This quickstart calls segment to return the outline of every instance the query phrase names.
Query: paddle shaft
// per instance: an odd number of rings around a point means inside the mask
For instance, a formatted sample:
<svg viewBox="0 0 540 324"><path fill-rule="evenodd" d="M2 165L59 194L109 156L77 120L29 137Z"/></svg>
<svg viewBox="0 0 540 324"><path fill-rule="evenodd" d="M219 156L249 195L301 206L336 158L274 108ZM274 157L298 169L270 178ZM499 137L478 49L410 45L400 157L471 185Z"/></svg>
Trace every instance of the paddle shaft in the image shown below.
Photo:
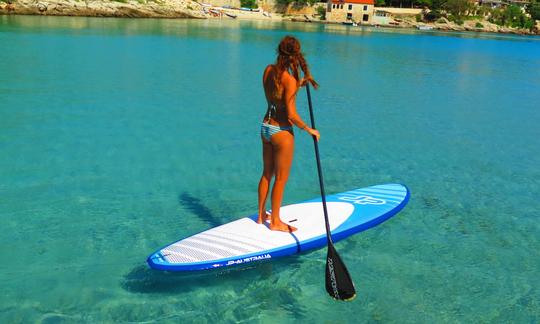
<svg viewBox="0 0 540 324"><path fill-rule="evenodd" d="M328 214L327 209L326 198L324 186L323 176L319 153L318 142L315 136L313 136L313 139L315 151L320 188L322 200L325 220L326 231L328 242L329 244L333 244L330 227ZM308 100L309 112L310 114L311 128L315 129L315 123L311 97L310 88L309 84L306 84L306 88Z"/></svg>
<svg viewBox="0 0 540 324"><path fill-rule="evenodd" d="M322 200L325 220L328 248L326 261L326 274L325 283L327 292L334 298L340 300L352 300L356 295L354 284L346 267L334 247L331 235L324 185L322 170L318 146L317 138L313 136L314 145ZM312 128L315 128L315 124L313 111L309 83L306 87L307 94Z"/></svg>

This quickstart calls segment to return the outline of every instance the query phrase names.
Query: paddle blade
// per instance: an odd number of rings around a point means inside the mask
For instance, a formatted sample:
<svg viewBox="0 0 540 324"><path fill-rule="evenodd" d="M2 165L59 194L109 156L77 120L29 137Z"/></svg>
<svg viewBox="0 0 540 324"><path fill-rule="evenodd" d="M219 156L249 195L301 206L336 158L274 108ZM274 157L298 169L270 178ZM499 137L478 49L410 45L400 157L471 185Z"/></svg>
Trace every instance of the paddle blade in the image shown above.
<svg viewBox="0 0 540 324"><path fill-rule="evenodd" d="M329 243L328 248L326 270L326 291L335 299L348 301L354 299L356 295L354 284L346 267L339 256L333 245Z"/></svg>

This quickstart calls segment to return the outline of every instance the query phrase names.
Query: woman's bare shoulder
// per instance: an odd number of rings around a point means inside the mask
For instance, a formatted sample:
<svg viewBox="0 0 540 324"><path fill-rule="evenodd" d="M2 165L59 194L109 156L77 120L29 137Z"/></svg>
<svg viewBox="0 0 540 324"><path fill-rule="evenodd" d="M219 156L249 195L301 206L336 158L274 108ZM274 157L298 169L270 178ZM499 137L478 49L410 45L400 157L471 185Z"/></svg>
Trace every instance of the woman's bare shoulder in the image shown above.
<svg viewBox="0 0 540 324"><path fill-rule="evenodd" d="M265 76L267 74L268 74L274 70L275 66L272 64L268 64L270 65L267 65L264 71Z"/></svg>
<svg viewBox="0 0 540 324"><path fill-rule="evenodd" d="M284 71L281 76L281 83L287 86L292 86L296 87L297 85L297 81L288 71Z"/></svg>
<svg viewBox="0 0 540 324"><path fill-rule="evenodd" d="M273 64L269 64L265 69L263 75L263 79L265 79L266 80L268 76L273 70L274 66Z"/></svg>

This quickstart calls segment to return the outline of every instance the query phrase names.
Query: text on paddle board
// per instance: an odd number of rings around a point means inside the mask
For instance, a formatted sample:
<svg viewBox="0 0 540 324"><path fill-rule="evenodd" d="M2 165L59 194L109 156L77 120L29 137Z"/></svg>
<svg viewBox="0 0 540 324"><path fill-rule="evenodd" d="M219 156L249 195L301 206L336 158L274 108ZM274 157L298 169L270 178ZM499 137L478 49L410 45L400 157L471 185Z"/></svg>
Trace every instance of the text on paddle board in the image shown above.
<svg viewBox="0 0 540 324"><path fill-rule="evenodd" d="M348 201L354 203L354 204L367 205L367 204L374 205L381 205L386 204L385 200L364 195L344 194L339 197L340 200Z"/></svg>
<svg viewBox="0 0 540 324"><path fill-rule="evenodd" d="M250 262L267 259L271 258L271 255L269 254L266 254L262 255L254 256L236 260L231 260L227 262L227 265L240 264Z"/></svg>

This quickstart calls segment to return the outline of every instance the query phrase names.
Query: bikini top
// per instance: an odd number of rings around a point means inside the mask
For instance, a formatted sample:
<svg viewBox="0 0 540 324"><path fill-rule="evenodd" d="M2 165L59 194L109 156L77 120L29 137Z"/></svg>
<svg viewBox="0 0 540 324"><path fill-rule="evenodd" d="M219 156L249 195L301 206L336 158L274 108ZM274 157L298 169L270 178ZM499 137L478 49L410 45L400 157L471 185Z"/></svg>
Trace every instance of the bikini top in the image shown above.
<svg viewBox="0 0 540 324"><path fill-rule="evenodd" d="M265 120L270 120L273 116L274 118L274 120L277 116L277 106L273 103L269 103L268 106L267 113L265 117Z"/></svg>

